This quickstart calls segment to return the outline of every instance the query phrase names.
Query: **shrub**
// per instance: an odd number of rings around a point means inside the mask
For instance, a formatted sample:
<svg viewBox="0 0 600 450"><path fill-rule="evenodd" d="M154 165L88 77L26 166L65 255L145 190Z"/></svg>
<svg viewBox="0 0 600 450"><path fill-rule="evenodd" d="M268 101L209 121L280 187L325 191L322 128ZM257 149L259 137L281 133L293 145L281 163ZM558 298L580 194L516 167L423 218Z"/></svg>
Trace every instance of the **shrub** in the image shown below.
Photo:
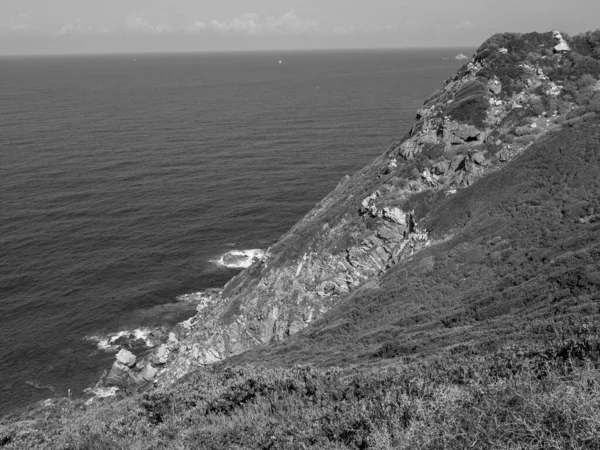
<svg viewBox="0 0 600 450"><path fill-rule="evenodd" d="M571 39L569 39L569 43L573 50L585 56L589 56L600 60L600 30L590 31L591 32L582 33L576 36Z"/></svg>
<svg viewBox="0 0 600 450"><path fill-rule="evenodd" d="M486 90L486 85L480 81L473 80L463 85L456 94L452 102L447 108L445 114L454 120L459 122L473 125L479 128L485 128L484 122L487 116L488 103L485 96Z"/></svg>

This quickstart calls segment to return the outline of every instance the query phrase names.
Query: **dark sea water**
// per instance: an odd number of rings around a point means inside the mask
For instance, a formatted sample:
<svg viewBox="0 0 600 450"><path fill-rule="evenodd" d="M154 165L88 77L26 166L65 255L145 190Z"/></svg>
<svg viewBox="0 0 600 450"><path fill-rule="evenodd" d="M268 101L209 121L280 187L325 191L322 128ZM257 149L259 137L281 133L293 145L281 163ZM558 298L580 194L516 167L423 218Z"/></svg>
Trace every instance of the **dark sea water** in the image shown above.
<svg viewBox="0 0 600 450"><path fill-rule="evenodd" d="M342 176L358 170L407 132L422 101L462 64L456 60L443 60L466 49L420 50L43 57L0 58L0 415L18 407L72 390L75 394L96 381L115 355L101 350L86 337L183 320L193 314L195 306L175 301L178 295L224 285L237 271L213 263L225 251L267 248L336 185Z"/></svg>

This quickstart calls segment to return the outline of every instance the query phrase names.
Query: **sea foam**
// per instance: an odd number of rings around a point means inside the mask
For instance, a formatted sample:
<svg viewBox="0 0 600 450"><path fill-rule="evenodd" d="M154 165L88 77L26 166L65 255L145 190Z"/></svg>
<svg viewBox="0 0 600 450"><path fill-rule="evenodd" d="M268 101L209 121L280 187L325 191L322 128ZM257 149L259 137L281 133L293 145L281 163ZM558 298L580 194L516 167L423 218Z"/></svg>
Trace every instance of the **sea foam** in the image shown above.
<svg viewBox="0 0 600 450"><path fill-rule="evenodd" d="M264 251L260 249L250 249L248 250L232 250L219 257L215 262L218 265L223 267L241 269L249 267L256 259L261 259L264 255Z"/></svg>
<svg viewBox="0 0 600 450"><path fill-rule="evenodd" d="M134 336L133 340L142 339L145 343L146 347L152 347L155 346L149 336L152 330L147 328L138 328L133 330L124 330L112 334L87 336L85 339L96 343L98 349L108 352L115 352L119 350L120 346L116 342L120 337L127 336L125 337Z"/></svg>

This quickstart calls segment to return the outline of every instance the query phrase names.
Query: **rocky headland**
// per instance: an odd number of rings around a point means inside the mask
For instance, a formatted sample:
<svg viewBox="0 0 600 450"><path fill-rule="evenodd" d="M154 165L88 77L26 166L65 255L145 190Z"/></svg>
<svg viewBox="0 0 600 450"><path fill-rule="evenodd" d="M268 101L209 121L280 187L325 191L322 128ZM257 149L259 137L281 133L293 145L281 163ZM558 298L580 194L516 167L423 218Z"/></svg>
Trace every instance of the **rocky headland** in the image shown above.
<svg viewBox="0 0 600 450"><path fill-rule="evenodd" d="M561 129L578 111L585 115L585 105L566 92L573 84L563 68L574 66L568 56L571 48L559 32L523 35L513 34L496 35L484 44L463 67L423 104L410 131L373 162L352 176L344 177L335 189L248 268L232 279L222 290L204 297L199 303L196 315L180 325L148 357L129 363L117 360L101 384L107 387L132 386L147 388L148 384L169 385L197 368L207 366L254 348L283 340L305 328L348 297L362 291L377 289L380 277L389 269L429 246L438 244L452 236L452 230L432 237L424 220L427 199L452 196L484 177L503 168L547 134ZM587 73L585 91L590 98L600 88L600 81Z"/></svg>

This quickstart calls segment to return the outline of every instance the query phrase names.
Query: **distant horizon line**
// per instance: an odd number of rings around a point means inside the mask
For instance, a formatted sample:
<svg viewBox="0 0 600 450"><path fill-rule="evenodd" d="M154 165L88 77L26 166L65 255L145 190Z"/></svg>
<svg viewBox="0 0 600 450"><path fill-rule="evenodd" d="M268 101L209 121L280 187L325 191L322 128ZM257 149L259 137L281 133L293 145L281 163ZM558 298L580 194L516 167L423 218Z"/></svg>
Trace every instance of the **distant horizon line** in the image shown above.
<svg viewBox="0 0 600 450"><path fill-rule="evenodd" d="M79 52L79 51L59 53L50 53L44 52L0 53L0 58L15 57L45 57L68 56L94 56L151 55L186 54L224 54L247 53L277 53L286 52L290 53L313 52L326 52L387 51L410 50L440 50L477 49L477 45L441 45L437 46L417 45L412 46L392 47L346 47L312 48L256 49L244 49L186 50L161 50L117 51L111 50L103 51Z"/></svg>

